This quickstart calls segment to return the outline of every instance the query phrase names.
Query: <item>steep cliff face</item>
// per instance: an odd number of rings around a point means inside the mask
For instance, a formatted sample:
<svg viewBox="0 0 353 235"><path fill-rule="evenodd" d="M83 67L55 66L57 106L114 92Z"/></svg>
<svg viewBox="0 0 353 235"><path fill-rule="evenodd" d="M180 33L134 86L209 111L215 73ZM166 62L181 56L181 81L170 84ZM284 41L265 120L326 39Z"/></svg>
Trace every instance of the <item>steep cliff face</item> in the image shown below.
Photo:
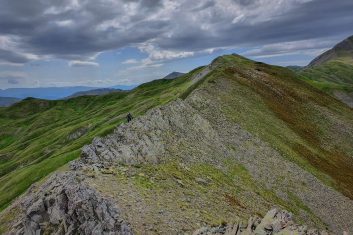
<svg viewBox="0 0 353 235"><path fill-rule="evenodd" d="M81 233L86 234L170 234L191 233L201 227L195 234L225 234L240 231L280 232L278 226L283 225L283 229L312 233L305 227L295 226L289 214L278 211L265 215L270 208L277 207L293 212L297 223L303 223L316 228L340 233L353 228L352 174L353 166L353 119L352 110L330 97L313 89L300 81L289 70L253 62L234 55L219 58L194 77L196 86L188 92L185 99L178 99L168 104L151 110L129 123L121 125L110 135L95 138L93 142L83 148L81 158L71 163L71 169L66 173L54 176L37 190L29 192L18 207L23 214L16 224L9 222L7 226L14 232L57 232L61 234ZM264 219L257 222L253 220L245 225L234 224L235 220L248 219L252 214L271 219L271 223ZM222 223L230 225L216 228L209 226Z"/></svg>

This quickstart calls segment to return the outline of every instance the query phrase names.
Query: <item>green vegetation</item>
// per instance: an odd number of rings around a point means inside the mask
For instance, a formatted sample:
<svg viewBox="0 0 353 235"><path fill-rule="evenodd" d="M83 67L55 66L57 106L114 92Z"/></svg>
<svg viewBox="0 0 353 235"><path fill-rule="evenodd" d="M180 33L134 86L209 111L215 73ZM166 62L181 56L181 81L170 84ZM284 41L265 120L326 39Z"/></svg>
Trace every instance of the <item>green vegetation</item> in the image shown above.
<svg viewBox="0 0 353 235"><path fill-rule="evenodd" d="M196 223L219 224L223 222L232 223L231 219L244 218L255 214L262 215L273 206L284 208L292 212L305 223L309 221L314 222L317 226L326 227L326 218L317 214L310 204L302 198L302 193L312 190L307 173L302 176L303 182L293 176L282 156L318 178L325 184L336 189L348 197L353 198L353 113L349 108L330 96L300 80L295 72L285 68L258 63L239 56L230 55L220 57L213 62L214 70L199 83L196 90L189 88L185 97L205 117L220 134L237 140L229 142L229 148L234 150L234 155L241 159L247 157L257 159L252 166L241 164L243 160L236 160L217 155L205 157L198 161L188 162L187 158L169 156L167 161L157 165L149 164L117 170L115 176L105 176L102 180L100 175L92 179L92 183L101 191L128 205L142 204L138 206L127 207L132 222L141 212L140 208L145 208L147 222L160 221L158 215L160 210L172 211L173 218L191 218L184 223ZM227 123L237 124L259 138L259 142L268 144L282 155L273 158L269 154L277 154L246 135L235 136L221 129L230 127ZM266 177L266 173L258 169L268 169L269 178L274 180L267 184L254 176L257 169L259 175ZM315 192L319 197L325 193L320 189ZM185 151L182 144L177 151ZM195 147L186 151L199 151ZM246 138L250 139L240 141L239 148L236 142ZM120 192L115 192L118 187ZM272 159L276 159L275 165Z"/></svg>
<svg viewBox="0 0 353 235"><path fill-rule="evenodd" d="M352 137L353 123L353 114L352 110L324 93L302 82L294 72L286 68L272 66L257 62L253 62L243 57L230 55L219 58L217 62L222 67L217 72L212 74L214 82L226 82L228 90L224 91L217 90L213 85L205 88L220 99L220 105L230 119L239 124L271 145L289 159L315 175L328 185L333 186L347 196L353 199L353 141Z"/></svg>
<svg viewBox="0 0 353 235"><path fill-rule="evenodd" d="M13 222L21 212L19 207L14 207L16 208L9 208L9 210L5 213L1 214L0 219L0 234L4 234L9 231L11 227L11 223L13 223Z"/></svg>
<svg viewBox="0 0 353 235"><path fill-rule="evenodd" d="M335 61L330 61L321 65L306 68L298 72L302 76L301 79L307 82L313 86L328 93L332 94L333 91L340 90L338 91L353 92L353 65L348 61L337 60Z"/></svg>
<svg viewBox="0 0 353 235"><path fill-rule="evenodd" d="M302 80L319 89L337 98L352 108L353 102L353 35L339 43L331 49L316 58L306 67L302 69L296 70Z"/></svg>
<svg viewBox="0 0 353 235"><path fill-rule="evenodd" d="M157 80L142 85L130 92L114 93L102 96L84 96L66 100L52 101L29 98L11 107L0 109L0 210L5 208L13 199L25 191L29 186L70 161L78 157L82 146L89 143L96 136L103 136L111 132L116 126L125 121L126 113L131 112L135 117L141 115L154 106L164 104L178 97L187 90L191 83L189 77L199 70L195 70L190 73L174 80Z"/></svg>
<svg viewBox="0 0 353 235"><path fill-rule="evenodd" d="M263 185L259 184L243 166L233 160L226 160L221 163L222 167L206 163L193 163L188 165L178 159L168 161L157 165L153 164L148 164L141 166L120 167L116 169L111 170L114 174L99 176L92 180L99 190L106 194L118 197L115 192L116 187L130 197L124 197L126 204L134 204L136 199L150 205L155 211L148 215L152 221L156 221L160 209L171 211L179 218L189 217L191 221L195 222L195 215L208 224L218 225L224 222L228 222L239 217L243 219L255 214L262 216L274 205L292 211L293 213L300 214L300 210L305 210L313 221L323 224L310 210L305 204L293 194L289 194L290 200L286 201L277 196L274 192L268 189ZM139 199L133 198L137 194ZM253 194L249 199L249 193ZM149 201L151 196L153 201Z"/></svg>
<svg viewBox="0 0 353 235"><path fill-rule="evenodd" d="M340 100L344 103L353 108L353 35L339 43L331 49L320 55L311 62L308 66L301 69L295 69L294 71L298 74L300 79L308 83L314 87L327 93Z"/></svg>

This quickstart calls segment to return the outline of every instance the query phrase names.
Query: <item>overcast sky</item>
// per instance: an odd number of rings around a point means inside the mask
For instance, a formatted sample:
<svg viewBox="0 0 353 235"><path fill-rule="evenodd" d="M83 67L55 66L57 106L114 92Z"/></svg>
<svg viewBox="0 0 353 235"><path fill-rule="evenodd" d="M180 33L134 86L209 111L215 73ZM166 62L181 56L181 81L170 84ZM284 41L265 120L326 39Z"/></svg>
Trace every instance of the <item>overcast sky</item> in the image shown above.
<svg viewBox="0 0 353 235"><path fill-rule="evenodd" d="M186 72L198 66L207 64L215 57L223 54L238 53L254 59L277 65L305 65L314 57L353 33L353 0L207 0L201 1L179 0L13 0L0 0L0 88L21 87L72 86L80 85L103 86L137 84L161 77L172 71Z"/></svg>

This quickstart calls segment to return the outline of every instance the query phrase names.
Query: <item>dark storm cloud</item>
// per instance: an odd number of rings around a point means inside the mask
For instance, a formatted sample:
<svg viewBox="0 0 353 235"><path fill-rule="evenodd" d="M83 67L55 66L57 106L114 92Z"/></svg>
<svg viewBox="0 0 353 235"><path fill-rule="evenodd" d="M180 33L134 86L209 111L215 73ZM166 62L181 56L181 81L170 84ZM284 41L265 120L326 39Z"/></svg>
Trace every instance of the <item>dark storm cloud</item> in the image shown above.
<svg viewBox="0 0 353 235"><path fill-rule="evenodd" d="M21 64L24 63L29 62L29 59L23 55L20 54L13 51L5 50L4 50L0 48L0 61L4 62L17 63Z"/></svg>
<svg viewBox="0 0 353 235"><path fill-rule="evenodd" d="M255 4L259 1L257 0L233 0L233 2L239 4L243 6L247 6Z"/></svg>
<svg viewBox="0 0 353 235"><path fill-rule="evenodd" d="M272 23L270 22L259 25L256 29L260 30L263 28L262 32L260 31L257 41L261 40L272 41L277 41L276 38L280 41L311 39L315 38L335 36L341 34L353 33L352 23L353 25L353 1L349 0L341 0L338 2L334 2L330 0L316 0L299 6L287 13L280 16ZM251 34L251 31L246 34Z"/></svg>
<svg viewBox="0 0 353 235"><path fill-rule="evenodd" d="M117 1L113 4L104 0L96 1L77 1L73 0L57 1L40 1L30 0L25 3L21 1L5 0L0 0L0 36L15 36L19 38L17 48L23 51L37 55L73 59L92 56L98 52L123 47L131 44L144 42L147 40L157 37L162 31L166 24L163 20L156 19L149 22L144 22L144 17L153 14L153 11L161 7L162 1L153 0L143 1ZM25 60L21 61L13 55L2 52L1 57L5 60L12 61L16 59L20 62L26 62ZM134 4L135 9L129 9L125 4ZM127 11L136 11L134 15L129 15ZM7 49L2 48L3 52Z"/></svg>
<svg viewBox="0 0 353 235"><path fill-rule="evenodd" d="M46 1L30 0L23 1L15 0L0 0L0 60L15 63L25 63L32 58L61 58L73 60L84 60L92 57L100 52L130 46L138 46L152 44L155 50L168 51L182 51L195 52L213 48L241 46L259 46L271 43L287 42L299 40L317 39L353 33L353 0L334 1L330 0L290 0L286 1L274 0L213 0L201 1L196 7L194 1L182 0L178 1L158 0L119 0L113 1L101 0L93 1L71 0L50 0Z"/></svg>
<svg viewBox="0 0 353 235"><path fill-rule="evenodd" d="M216 26L214 35L207 35L207 32L195 29L191 26L187 26L183 28L172 38L160 38L158 42L161 48L165 48L181 50L200 50L206 48L229 46L259 46L269 43L284 42L335 36L353 34L353 0L342 0L338 2L334 2L330 0L318 0L305 3L299 4L289 11L282 14L278 15L270 20L253 24L249 24L246 22L241 22L233 25L226 17L223 22L218 22L218 28Z"/></svg>

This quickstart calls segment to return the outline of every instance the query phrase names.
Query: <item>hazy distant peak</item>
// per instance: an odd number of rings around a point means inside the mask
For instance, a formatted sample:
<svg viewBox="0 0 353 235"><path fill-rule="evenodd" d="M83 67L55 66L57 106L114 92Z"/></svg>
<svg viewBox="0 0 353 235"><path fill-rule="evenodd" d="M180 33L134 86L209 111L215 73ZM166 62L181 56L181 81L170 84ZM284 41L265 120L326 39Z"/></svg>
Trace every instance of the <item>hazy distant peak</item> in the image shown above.
<svg viewBox="0 0 353 235"><path fill-rule="evenodd" d="M163 79L174 79L179 77L185 74L186 73L176 72L175 71L171 73L164 77Z"/></svg>

